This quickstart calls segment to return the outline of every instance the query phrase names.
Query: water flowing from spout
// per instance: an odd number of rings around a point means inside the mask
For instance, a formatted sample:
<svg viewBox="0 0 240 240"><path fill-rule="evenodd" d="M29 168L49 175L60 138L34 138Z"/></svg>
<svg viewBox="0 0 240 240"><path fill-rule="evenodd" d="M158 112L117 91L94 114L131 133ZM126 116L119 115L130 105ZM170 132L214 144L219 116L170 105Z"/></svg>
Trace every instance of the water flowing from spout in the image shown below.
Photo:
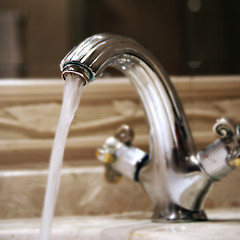
<svg viewBox="0 0 240 240"><path fill-rule="evenodd" d="M51 155L49 169L49 173L48 177L43 209L41 223L40 236L40 240L49 240L51 235L51 229L52 221L54 214L55 206L57 198L60 182L60 173L62 165L63 158L65 145L70 125L80 102L81 95L83 83L79 77L75 75L68 74L65 81L62 106L59 120L56 132Z"/></svg>

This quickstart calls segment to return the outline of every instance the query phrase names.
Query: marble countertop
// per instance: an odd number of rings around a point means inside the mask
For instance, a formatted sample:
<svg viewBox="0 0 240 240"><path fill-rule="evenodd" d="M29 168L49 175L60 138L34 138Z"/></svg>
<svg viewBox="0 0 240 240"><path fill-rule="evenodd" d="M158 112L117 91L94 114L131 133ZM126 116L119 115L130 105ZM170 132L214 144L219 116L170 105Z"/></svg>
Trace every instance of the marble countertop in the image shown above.
<svg viewBox="0 0 240 240"><path fill-rule="evenodd" d="M215 209L213 210L206 210L210 221L203 222L181 223L153 223L149 218L151 214L150 212L139 212L115 214L100 216L86 216L58 217L54 219L52 230L52 240L56 239L61 240L93 239L100 240L121 240L127 239L136 240L154 240L162 239L167 240L186 240L190 239L199 240L212 240L227 239L236 240L240 238L240 209ZM10 220L0 220L0 239L5 240L9 239L16 240L33 240L38 239L40 219L12 219Z"/></svg>

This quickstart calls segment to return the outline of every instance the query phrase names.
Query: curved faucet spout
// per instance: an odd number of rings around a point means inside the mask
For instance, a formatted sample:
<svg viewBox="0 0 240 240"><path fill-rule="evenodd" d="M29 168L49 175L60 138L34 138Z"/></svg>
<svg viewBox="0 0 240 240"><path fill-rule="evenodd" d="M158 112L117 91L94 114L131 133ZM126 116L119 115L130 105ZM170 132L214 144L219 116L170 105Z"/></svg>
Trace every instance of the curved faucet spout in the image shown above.
<svg viewBox="0 0 240 240"><path fill-rule="evenodd" d="M71 51L61 62L61 68L63 79L67 73L79 74L86 82L90 82L95 78L99 77L107 67L111 66L116 68L123 72L131 81L135 87L142 102L148 121L149 126L150 146L149 153L151 160L148 165L142 168L139 174L139 180L153 202L155 208L154 219L163 218L172 220L177 219L205 219L206 217L202 210L202 203L210 185L210 181L206 174L201 171L196 157L196 149L191 134L182 106L171 82L168 76L162 67L149 51L130 38L109 34L98 34L87 39Z"/></svg>

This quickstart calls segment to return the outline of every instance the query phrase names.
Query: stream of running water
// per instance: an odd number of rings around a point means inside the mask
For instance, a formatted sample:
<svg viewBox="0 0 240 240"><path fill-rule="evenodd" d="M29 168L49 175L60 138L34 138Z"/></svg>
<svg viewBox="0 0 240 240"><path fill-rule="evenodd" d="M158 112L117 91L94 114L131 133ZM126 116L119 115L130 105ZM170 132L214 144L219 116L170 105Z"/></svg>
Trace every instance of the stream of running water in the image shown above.
<svg viewBox="0 0 240 240"><path fill-rule="evenodd" d="M54 141L51 154L50 160L49 171L46 189L43 209L41 222L40 235L40 240L51 240L51 229L58 192L60 183L61 171L64 153L64 150L70 126L76 111L79 105L80 101L83 84L83 82L78 76L74 75L68 74L65 81L64 88L62 106L59 120L55 135Z"/></svg>

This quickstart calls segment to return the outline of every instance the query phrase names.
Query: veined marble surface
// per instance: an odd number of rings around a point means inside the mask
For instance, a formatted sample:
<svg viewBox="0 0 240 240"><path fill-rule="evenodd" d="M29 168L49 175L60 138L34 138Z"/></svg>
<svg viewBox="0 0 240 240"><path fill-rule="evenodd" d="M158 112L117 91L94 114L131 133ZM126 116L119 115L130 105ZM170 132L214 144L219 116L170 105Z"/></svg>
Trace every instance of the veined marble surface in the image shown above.
<svg viewBox="0 0 240 240"><path fill-rule="evenodd" d="M80 239L113 240L156 240L160 239L169 240L219 240L224 239L239 240L240 236L240 208L236 209L222 209L208 210L209 221L202 222L180 223L155 223L151 222L150 217L151 213L147 212L137 212L99 216L60 217L54 219L52 230L52 240L76 240ZM16 220L0 220L0 240L33 240L38 239L40 220L38 219L20 219Z"/></svg>
<svg viewBox="0 0 240 240"><path fill-rule="evenodd" d="M130 180L124 177L116 184L111 184L106 181L104 177L104 166L83 166L71 168L64 167L61 171L61 182L55 212L55 216L69 216L76 215L80 216L87 215L99 215L120 213L125 212L152 211L152 203L139 183ZM48 170L34 169L36 170L6 170L0 171L0 219L32 218L36 218L40 217L42 210L47 176ZM237 185L240 181L240 168L219 182L215 183L206 199L205 208L235 208L240 207L240 189Z"/></svg>

